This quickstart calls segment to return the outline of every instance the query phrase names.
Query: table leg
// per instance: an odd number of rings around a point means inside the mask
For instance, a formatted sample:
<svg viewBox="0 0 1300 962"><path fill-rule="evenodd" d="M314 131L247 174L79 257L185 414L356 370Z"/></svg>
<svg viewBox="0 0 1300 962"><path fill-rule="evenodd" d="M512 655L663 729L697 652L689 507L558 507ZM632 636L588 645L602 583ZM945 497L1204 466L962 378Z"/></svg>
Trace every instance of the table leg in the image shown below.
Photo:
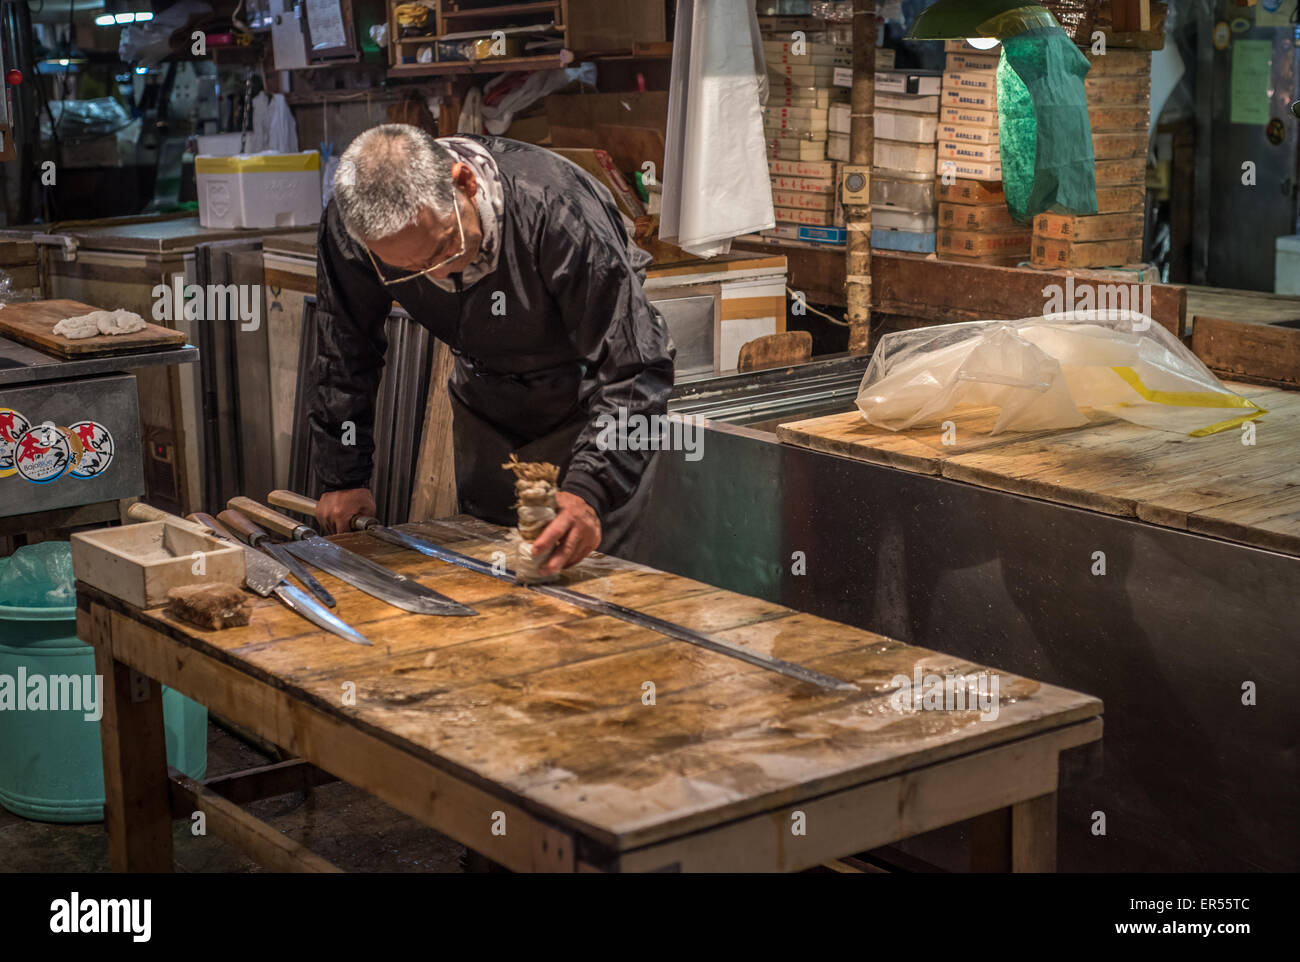
<svg viewBox="0 0 1300 962"><path fill-rule="evenodd" d="M1057 793L1049 793L1011 806L1011 859L1013 872L1052 872L1056 870Z"/></svg>
<svg viewBox="0 0 1300 962"><path fill-rule="evenodd" d="M112 657L110 613L95 605L91 613L97 672L104 678L103 713L101 723L105 792L105 823L109 838L110 867L114 872L171 872L173 868L173 848L161 686Z"/></svg>

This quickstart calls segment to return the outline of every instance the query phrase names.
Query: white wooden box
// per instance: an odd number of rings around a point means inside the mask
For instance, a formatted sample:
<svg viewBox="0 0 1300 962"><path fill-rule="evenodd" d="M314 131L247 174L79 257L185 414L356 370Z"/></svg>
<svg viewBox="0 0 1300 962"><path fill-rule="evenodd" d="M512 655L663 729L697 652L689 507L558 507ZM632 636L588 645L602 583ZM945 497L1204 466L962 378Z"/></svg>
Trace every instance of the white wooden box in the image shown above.
<svg viewBox="0 0 1300 962"><path fill-rule="evenodd" d="M174 587L212 582L244 585L245 557L243 548L198 533L191 528L168 521L156 521L78 533L71 535L71 550L74 573L77 579L142 609L157 607L166 603L168 592Z"/></svg>

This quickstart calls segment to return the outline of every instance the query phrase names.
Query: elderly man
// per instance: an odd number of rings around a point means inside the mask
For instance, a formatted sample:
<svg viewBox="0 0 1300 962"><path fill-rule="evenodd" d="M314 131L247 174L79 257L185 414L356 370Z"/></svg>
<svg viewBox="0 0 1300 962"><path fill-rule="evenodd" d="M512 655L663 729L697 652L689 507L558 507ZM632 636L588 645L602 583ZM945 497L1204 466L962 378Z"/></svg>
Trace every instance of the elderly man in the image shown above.
<svg viewBox="0 0 1300 962"><path fill-rule="evenodd" d="M513 452L524 461L550 461L562 467L557 517L534 543L547 575L577 562L595 549L616 550L626 537L652 451L620 449L602 442L598 418L663 415L673 379L673 350L666 325L641 288L649 256L632 244L626 223L607 189L575 165L547 150L502 138L465 136L434 139L414 126L383 124L356 137L340 159L333 196L321 222L317 264L319 343L309 412L314 463L326 489L316 514L326 531L345 530L353 517L376 511L368 485L372 470L374 406L386 348L384 324L393 300L451 349L456 359L449 384L458 497L462 510L498 524L513 524L511 475L500 467ZM344 445L344 422L355 424L355 445ZM401 400L423 408L424 397Z"/></svg>

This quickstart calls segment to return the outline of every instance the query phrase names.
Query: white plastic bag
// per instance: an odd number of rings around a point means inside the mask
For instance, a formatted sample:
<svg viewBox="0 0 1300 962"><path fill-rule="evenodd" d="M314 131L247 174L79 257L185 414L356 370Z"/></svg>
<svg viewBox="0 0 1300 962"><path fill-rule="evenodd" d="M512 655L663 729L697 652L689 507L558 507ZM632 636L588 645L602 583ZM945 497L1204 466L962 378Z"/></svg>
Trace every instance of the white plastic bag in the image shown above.
<svg viewBox="0 0 1300 962"><path fill-rule="evenodd" d="M1146 316L1129 310L1072 311L1015 321L968 322L894 333L882 338L861 384L856 404L870 423L895 431L942 419L965 407L995 407L1001 409L991 433L1080 427L1090 419L1083 409L1116 416L1146 427L1197 436L1216 433L1266 413L1248 400L1227 389L1176 337Z"/></svg>

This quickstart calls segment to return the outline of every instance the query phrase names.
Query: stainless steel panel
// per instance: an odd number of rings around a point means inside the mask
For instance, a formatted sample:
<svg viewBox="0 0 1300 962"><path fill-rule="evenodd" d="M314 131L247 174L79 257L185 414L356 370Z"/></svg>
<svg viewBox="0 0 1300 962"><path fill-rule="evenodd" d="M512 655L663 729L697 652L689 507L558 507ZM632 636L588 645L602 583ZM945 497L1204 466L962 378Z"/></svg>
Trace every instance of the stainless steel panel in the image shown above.
<svg viewBox="0 0 1300 962"><path fill-rule="evenodd" d="M1102 698L1105 704L1104 771L1098 780L1062 788L1059 807L1060 867L1064 870L1294 870L1300 867L1300 779L1294 740L1300 728L1300 649L1294 601L1300 596L1300 559L1135 522L776 444L772 435L715 423L705 433L702 459L688 463L679 452L662 454L637 542L624 556L670 571ZM1243 707L1241 688L1247 680L1259 687L1258 705ZM1107 836L1092 835L1093 812L1106 813ZM1090 573L1095 550L1107 555L1107 575ZM807 574L792 574L792 554L806 557Z"/></svg>
<svg viewBox="0 0 1300 962"><path fill-rule="evenodd" d="M113 439L113 458L103 473L86 480L67 475L47 483L32 483L17 473L0 479L0 516L10 516L139 496L144 493L140 423L135 376L127 374L113 374L104 376L62 381L48 381L25 386L0 389L0 406L16 409L33 425L49 421L65 428L83 420L93 420L107 428Z"/></svg>
<svg viewBox="0 0 1300 962"><path fill-rule="evenodd" d="M697 295L683 297L651 298L651 302L662 314L676 348L675 375L678 382L711 374L714 369L715 348L714 339L716 320L716 298L710 295Z"/></svg>

